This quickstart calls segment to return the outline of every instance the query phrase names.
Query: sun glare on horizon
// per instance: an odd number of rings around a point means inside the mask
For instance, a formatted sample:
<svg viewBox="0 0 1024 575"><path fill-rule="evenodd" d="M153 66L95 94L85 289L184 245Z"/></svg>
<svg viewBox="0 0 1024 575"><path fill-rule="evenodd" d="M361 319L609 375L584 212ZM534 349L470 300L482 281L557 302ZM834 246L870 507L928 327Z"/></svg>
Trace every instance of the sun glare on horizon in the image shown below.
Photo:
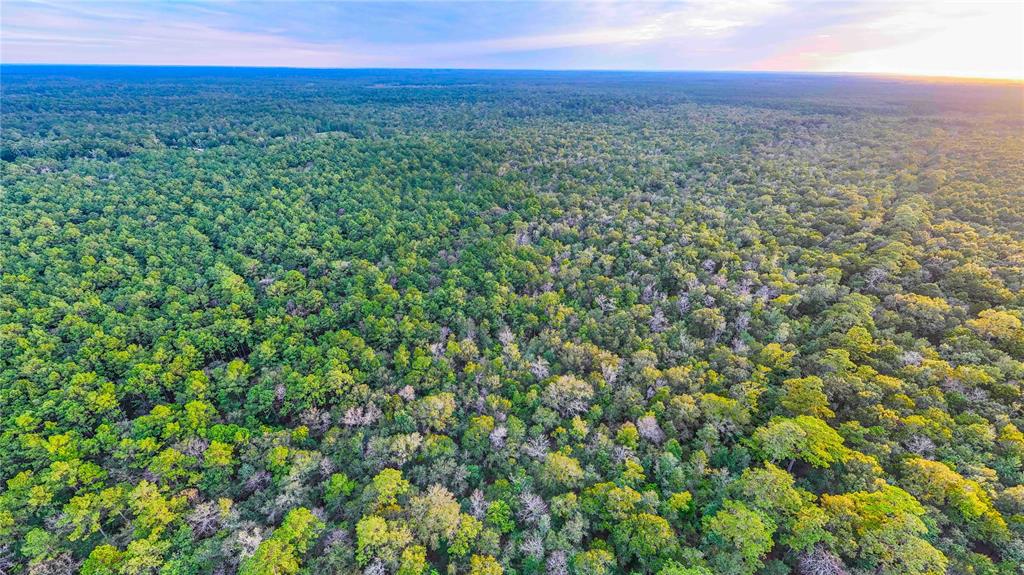
<svg viewBox="0 0 1024 575"><path fill-rule="evenodd" d="M994 3L979 10L977 5L942 2L908 6L904 11L880 19L854 32L846 42L857 42L857 49L840 49L818 69L833 72L854 72L1018 80L1024 79L1024 46L1022 38L1022 25L1024 21L1024 3L1016 2Z"/></svg>

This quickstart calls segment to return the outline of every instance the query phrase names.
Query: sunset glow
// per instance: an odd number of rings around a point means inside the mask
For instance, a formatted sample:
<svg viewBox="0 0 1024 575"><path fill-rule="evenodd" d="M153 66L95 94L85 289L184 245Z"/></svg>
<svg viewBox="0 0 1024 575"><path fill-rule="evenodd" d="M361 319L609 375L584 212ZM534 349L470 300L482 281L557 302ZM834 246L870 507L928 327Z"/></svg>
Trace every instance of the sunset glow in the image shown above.
<svg viewBox="0 0 1024 575"><path fill-rule="evenodd" d="M4 63L140 64L323 67L540 68L553 69L742 70L870 73L1024 79L1024 3L1013 1L898 1L810 2L801 0L642 2L212 2L89 2L8 0L2 4L2 59Z"/></svg>

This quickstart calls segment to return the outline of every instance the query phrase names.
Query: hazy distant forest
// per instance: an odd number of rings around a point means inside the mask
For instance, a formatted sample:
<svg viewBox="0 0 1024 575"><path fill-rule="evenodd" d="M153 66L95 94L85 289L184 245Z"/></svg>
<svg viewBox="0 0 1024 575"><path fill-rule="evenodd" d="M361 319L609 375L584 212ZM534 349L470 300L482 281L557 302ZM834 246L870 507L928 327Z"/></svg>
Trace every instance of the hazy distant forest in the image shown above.
<svg viewBox="0 0 1024 575"><path fill-rule="evenodd" d="M0 194L0 572L11 575L316 575L360 573L368 575L1021 575L1024 556L1024 90L1017 85L794 75L82 68L4 66L2 74L2 190Z"/></svg>

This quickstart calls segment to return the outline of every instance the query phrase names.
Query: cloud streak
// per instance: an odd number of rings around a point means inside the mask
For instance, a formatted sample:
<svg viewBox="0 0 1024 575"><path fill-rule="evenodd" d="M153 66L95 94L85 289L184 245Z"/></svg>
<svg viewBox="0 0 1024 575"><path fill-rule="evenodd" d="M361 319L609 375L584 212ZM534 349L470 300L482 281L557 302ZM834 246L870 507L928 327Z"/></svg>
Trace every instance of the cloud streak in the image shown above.
<svg viewBox="0 0 1024 575"><path fill-rule="evenodd" d="M942 73L1024 77L1024 5L1007 2L811 2L804 0L697 0L666 2L260 2L186 2L118 3L8 0L1 4L0 56L4 62L44 63L344 67L445 67L777 70ZM928 56L952 47L961 52L930 60ZM971 54L983 54L985 63L972 62Z"/></svg>

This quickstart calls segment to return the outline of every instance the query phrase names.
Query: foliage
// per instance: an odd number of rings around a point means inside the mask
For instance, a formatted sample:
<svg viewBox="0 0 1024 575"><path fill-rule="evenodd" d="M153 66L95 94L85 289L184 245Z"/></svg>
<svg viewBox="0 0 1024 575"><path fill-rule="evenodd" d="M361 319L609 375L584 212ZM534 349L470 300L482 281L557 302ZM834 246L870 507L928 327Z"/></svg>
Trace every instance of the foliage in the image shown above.
<svg viewBox="0 0 1024 575"><path fill-rule="evenodd" d="M1024 561L1024 162L1020 85L785 75L3 67L0 153L0 571L14 575L432 573L598 575L735 573L1016 574Z"/></svg>

